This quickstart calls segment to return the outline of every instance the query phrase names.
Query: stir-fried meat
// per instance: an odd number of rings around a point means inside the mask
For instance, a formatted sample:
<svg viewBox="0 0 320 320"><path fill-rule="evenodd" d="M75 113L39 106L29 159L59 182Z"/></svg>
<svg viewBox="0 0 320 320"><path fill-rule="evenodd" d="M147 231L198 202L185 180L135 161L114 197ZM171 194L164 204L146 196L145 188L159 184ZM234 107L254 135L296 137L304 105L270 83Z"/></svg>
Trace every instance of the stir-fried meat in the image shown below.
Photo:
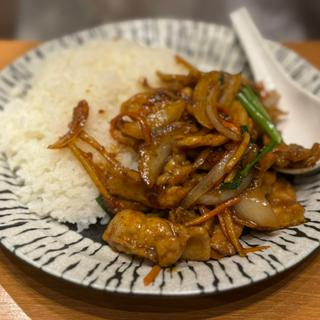
<svg viewBox="0 0 320 320"><path fill-rule="evenodd" d="M311 149L307 149L301 146L294 144L287 145L283 144L279 145L273 152L266 155L261 161L260 166L262 170L266 170L273 166L280 168L302 168L315 166L316 162L320 160L320 144L315 143Z"/></svg>
<svg viewBox="0 0 320 320"><path fill-rule="evenodd" d="M184 224L196 218L198 216L192 211L190 211L185 209L181 207L178 207L171 210L170 211L168 216L168 220L174 223L179 224Z"/></svg>
<svg viewBox="0 0 320 320"><path fill-rule="evenodd" d="M178 147L187 148L194 148L206 146L216 147L225 144L229 139L226 137L220 134L206 134L204 135L191 135L193 136L183 138L177 141L177 145Z"/></svg>
<svg viewBox="0 0 320 320"><path fill-rule="evenodd" d="M125 173L117 172L117 174L109 174L106 171L104 180L107 188L109 192L113 195L121 197L126 200L136 201L146 206L150 206L152 198L152 194L148 191L142 180L138 176L138 179L133 179L129 175Z"/></svg>
<svg viewBox="0 0 320 320"><path fill-rule="evenodd" d="M298 203L296 199L296 194L294 189L287 181L282 178L278 178L272 186L270 192L267 194L267 198L276 216L277 222L277 229L295 225L303 223L304 219L304 210L303 206Z"/></svg>
<svg viewBox="0 0 320 320"><path fill-rule="evenodd" d="M231 74L219 71L201 72L179 56L176 61L186 67L189 73L185 75L174 75L157 72L162 85L158 88L151 87L146 79L142 82L144 90L122 103L119 114L111 121L110 132L112 137L138 158L138 170L123 167L110 152L84 130L89 113L89 105L83 99L76 107L67 133L49 148L57 149L68 147L83 166L100 192L104 208L115 215L109 224L103 236L110 246L116 250L146 258L161 266L167 266L175 263L180 259L199 260L218 259L238 253L242 256L255 250L262 250L266 247L243 248L239 240L244 227L259 230L273 230L302 223L304 219L304 209L298 202L292 185L274 172L273 168L293 168L312 167L320 158L320 144L315 143L310 150L297 145L286 145L272 122L284 114L277 108L278 94L266 92L262 85L255 85L240 74ZM156 211L161 213L162 218L152 215ZM77 144L81 140L81 149Z"/></svg>
<svg viewBox="0 0 320 320"><path fill-rule="evenodd" d="M140 212L131 210L126 210L119 213L112 219L103 235L103 239L113 248L118 251L136 255L142 257L146 258L162 266L167 266L176 262L180 259L189 237L186 228L180 225L176 225L165 219L151 216L147 216Z"/></svg>
<svg viewBox="0 0 320 320"><path fill-rule="evenodd" d="M203 227L189 227L187 230L189 237L181 258L187 260L206 261L210 259L211 248L210 247L210 237L207 230Z"/></svg>
<svg viewBox="0 0 320 320"><path fill-rule="evenodd" d="M179 206L181 202L192 188L192 185L188 184L189 185L179 186L169 186L159 193L158 198L158 203L161 208L173 208Z"/></svg>
<svg viewBox="0 0 320 320"><path fill-rule="evenodd" d="M206 229L199 227L195 227L187 228L183 226L158 217L144 215L143 213L131 210L125 210L118 213L109 224L103 235L103 239L114 249L128 254L134 254L138 256L146 258L162 266L167 266L176 262L181 258L195 260L208 260L210 257L210 238Z"/></svg>
<svg viewBox="0 0 320 320"><path fill-rule="evenodd" d="M190 162L186 160L185 154L173 154L164 167L162 175L158 176L157 181L157 185L179 185L187 181L191 172L193 171L193 167Z"/></svg>
<svg viewBox="0 0 320 320"><path fill-rule="evenodd" d="M118 197L113 196L107 197L109 198L103 197L101 199L101 203L106 210L111 213L115 214L126 209L130 209L144 212L148 211L148 207L147 207L139 202L126 200Z"/></svg>
<svg viewBox="0 0 320 320"><path fill-rule="evenodd" d="M211 251L210 246L210 238L209 231L206 224L201 227L188 227L188 233L190 237L187 242L187 244L182 256L183 259L190 260L201 260L205 261L209 259ZM176 209L172 209L169 213L168 220L176 224L184 224L196 218L198 216L193 212L185 209L181 207L177 207Z"/></svg>

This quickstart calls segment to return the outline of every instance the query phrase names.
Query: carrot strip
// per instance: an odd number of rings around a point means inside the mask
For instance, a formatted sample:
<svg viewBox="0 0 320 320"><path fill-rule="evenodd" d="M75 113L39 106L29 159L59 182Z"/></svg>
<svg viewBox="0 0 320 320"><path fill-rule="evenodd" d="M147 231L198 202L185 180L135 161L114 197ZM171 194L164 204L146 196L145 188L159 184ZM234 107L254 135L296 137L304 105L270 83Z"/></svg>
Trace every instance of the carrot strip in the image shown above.
<svg viewBox="0 0 320 320"><path fill-rule="evenodd" d="M224 220L229 238L230 239L232 244L235 248L239 254L241 256L245 256L246 254L262 250L269 248L269 246L258 246L251 248L244 248L241 244L238 238L235 233L233 220L229 209L226 209L222 216Z"/></svg>
<svg viewBox="0 0 320 320"><path fill-rule="evenodd" d="M161 267L157 265L154 265L150 271L144 278L144 285L147 286L151 284L156 278L160 272L161 271Z"/></svg>
<svg viewBox="0 0 320 320"><path fill-rule="evenodd" d="M196 225L201 224L205 222L222 212L226 210L227 208L232 206L236 204L240 201L240 198L239 197L235 197L219 205L214 209L210 211L204 215L194 219L186 223L185 226L187 226L187 227Z"/></svg>
<svg viewBox="0 0 320 320"><path fill-rule="evenodd" d="M246 254L243 252L243 248L237 236L236 235L234 228L234 226L231 215L229 210L225 210L225 211L223 214L223 219L225 223L227 231L230 241L234 247L240 255L240 256L244 256Z"/></svg>
<svg viewBox="0 0 320 320"><path fill-rule="evenodd" d="M255 229L257 226L257 224L253 222L244 220L240 218L234 213L232 216L233 220L238 224L245 226L249 228Z"/></svg>
<svg viewBox="0 0 320 320"><path fill-rule="evenodd" d="M245 254L252 253L258 251L266 250L267 249L271 247L269 246L254 246L256 247L247 248L243 248L244 255Z"/></svg>
<svg viewBox="0 0 320 320"><path fill-rule="evenodd" d="M230 239L226 224L223 217L224 213L224 212L220 214L219 213L218 218L220 225L221 228L223 233L227 239L231 242L231 239Z"/></svg>

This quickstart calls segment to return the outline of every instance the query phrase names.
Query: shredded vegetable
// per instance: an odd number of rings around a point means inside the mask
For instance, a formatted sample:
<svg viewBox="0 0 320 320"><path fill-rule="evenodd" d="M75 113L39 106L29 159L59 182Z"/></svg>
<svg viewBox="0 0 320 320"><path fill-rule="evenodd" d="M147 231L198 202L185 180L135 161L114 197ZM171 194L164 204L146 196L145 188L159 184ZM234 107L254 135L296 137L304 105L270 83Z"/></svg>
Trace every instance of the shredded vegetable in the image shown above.
<svg viewBox="0 0 320 320"><path fill-rule="evenodd" d="M242 180L263 157L270 152L279 144L283 141L281 135L272 122L270 117L266 111L263 105L253 91L251 87L245 85L238 94L237 98L241 103L248 113L256 123L260 125L269 137L271 141L268 146L264 146L260 152L254 160L245 166L236 176L234 180L230 182L224 183L221 186L222 189L234 189L238 188ZM248 130L244 126L242 130Z"/></svg>
<svg viewBox="0 0 320 320"><path fill-rule="evenodd" d="M160 272L161 271L161 267L157 265L154 265L150 271L145 277L143 281L146 286L150 285L156 278Z"/></svg>
<svg viewBox="0 0 320 320"><path fill-rule="evenodd" d="M272 122L268 114L263 106L261 102L249 86L244 86L244 88L238 93L237 98L239 100L250 116L267 134L270 138L273 143L278 144L282 143L282 139L281 135Z"/></svg>
<svg viewBox="0 0 320 320"><path fill-rule="evenodd" d="M235 198L228 200L225 202L219 205L214 209L203 215L190 221L185 224L187 226L193 226L201 224L205 222L222 212L227 208L236 204L239 203L240 199L239 197L235 197Z"/></svg>

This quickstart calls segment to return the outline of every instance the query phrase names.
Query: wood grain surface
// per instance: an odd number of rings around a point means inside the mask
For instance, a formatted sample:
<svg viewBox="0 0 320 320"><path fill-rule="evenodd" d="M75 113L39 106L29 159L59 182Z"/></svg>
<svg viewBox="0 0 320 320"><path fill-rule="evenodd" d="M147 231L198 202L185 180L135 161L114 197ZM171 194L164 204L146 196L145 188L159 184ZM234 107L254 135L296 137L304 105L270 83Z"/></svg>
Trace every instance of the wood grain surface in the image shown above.
<svg viewBox="0 0 320 320"><path fill-rule="evenodd" d="M298 266L269 280L237 290L217 295L189 298L155 298L112 295L71 284L46 274L19 260L1 247L0 252L0 320L33 319L75 319L79 320L104 319L159 319L163 320L214 319L283 319L312 319L320 319L320 255L319 250ZM32 42L0 41L0 68L36 44ZM291 43L286 45L299 53L316 66L320 68L320 42L308 42L306 43Z"/></svg>

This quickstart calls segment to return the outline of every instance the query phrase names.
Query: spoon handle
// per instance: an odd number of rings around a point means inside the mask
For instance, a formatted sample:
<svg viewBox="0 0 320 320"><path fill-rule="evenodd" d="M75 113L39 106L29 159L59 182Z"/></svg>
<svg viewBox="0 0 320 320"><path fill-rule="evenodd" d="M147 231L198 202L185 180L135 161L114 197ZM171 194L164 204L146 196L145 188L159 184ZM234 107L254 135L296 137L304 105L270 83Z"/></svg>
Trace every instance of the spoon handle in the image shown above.
<svg viewBox="0 0 320 320"><path fill-rule="evenodd" d="M263 81L266 89L269 90L275 89L277 85L275 84L274 79L279 79L279 75L283 82L284 73L280 69L278 63L266 44L266 40L262 36L253 21L246 8L241 8L231 13L230 17L235 31L240 41L248 59L255 81Z"/></svg>

